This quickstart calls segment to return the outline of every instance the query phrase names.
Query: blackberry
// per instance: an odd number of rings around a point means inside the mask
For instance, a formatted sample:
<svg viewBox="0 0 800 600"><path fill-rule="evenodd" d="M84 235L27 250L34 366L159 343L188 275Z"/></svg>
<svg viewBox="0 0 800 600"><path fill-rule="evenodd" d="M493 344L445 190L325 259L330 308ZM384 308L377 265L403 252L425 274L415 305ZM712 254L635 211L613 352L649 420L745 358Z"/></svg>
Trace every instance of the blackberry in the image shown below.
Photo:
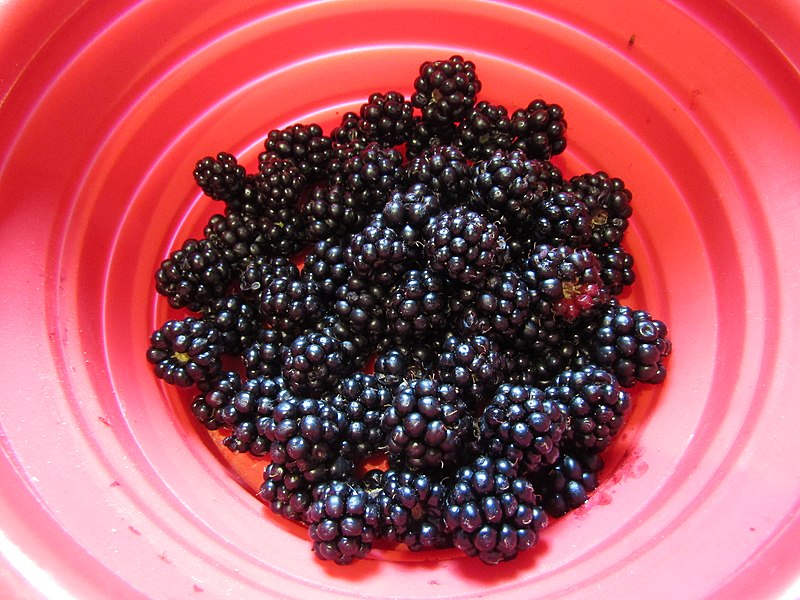
<svg viewBox="0 0 800 600"><path fill-rule="evenodd" d="M622 241L632 213L632 195L621 179L611 177L605 172L599 171L595 173L588 173L572 177L569 181L564 183L563 189L579 197L587 207L591 224L591 246L594 250L612 246L618 246Z"/></svg>
<svg viewBox="0 0 800 600"><path fill-rule="evenodd" d="M530 257L525 261L526 269L524 275L530 289L537 289L539 298L534 311L541 317L555 316L567 322L573 322L580 317L590 314L608 301L609 294L602 280L599 263L596 256L588 249L576 249L566 246L554 246L543 244L538 246Z"/></svg>
<svg viewBox="0 0 800 600"><path fill-rule="evenodd" d="M300 197L306 178L292 160L281 158L263 153L259 157L259 172L255 179L255 183L258 193L258 201L262 207L262 213L274 222L280 222L286 211L295 207Z"/></svg>
<svg viewBox="0 0 800 600"><path fill-rule="evenodd" d="M262 218L258 218L233 210L229 210L222 214L216 214L210 217L204 229L204 238L209 241L214 248L233 268L237 269L243 260L251 256L256 256L264 254L266 250L262 233L265 222Z"/></svg>
<svg viewBox="0 0 800 600"><path fill-rule="evenodd" d="M413 126L406 144L406 154L409 159L419 155L426 150L433 147L450 145L454 140L456 133L456 128L453 123L435 124L428 121L421 117L415 117Z"/></svg>
<svg viewBox="0 0 800 600"><path fill-rule="evenodd" d="M455 321L455 327L461 333L467 335L484 334L492 337L503 336L515 336L524 326L528 318L530 305L536 302L536 292L531 293L524 279L514 271L506 269L492 270L480 287L463 287L453 293L450 301L451 319Z"/></svg>
<svg viewBox="0 0 800 600"><path fill-rule="evenodd" d="M566 428L566 420L558 403L547 399L543 391L535 387L510 384L501 384L479 418L481 447L488 455L497 458L505 458L529 474L535 474L554 464L559 456L559 445Z"/></svg>
<svg viewBox="0 0 800 600"><path fill-rule="evenodd" d="M260 295L260 310L266 326L287 333L297 332L301 329L320 313L321 305L318 286L315 282L289 276L274 277Z"/></svg>
<svg viewBox="0 0 800 600"><path fill-rule="evenodd" d="M395 394L400 384L409 380L430 377L436 362L437 352L423 344L416 344L413 348L397 345L388 346L377 354L374 364L374 375Z"/></svg>
<svg viewBox="0 0 800 600"><path fill-rule="evenodd" d="M362 230L351 237L350 242L345 251L345 259L352 269L354 274L373 279L381 283L389 283L400 273L406 269L406 263L410 255L409 247L399 235L390 227L386 224L385 219L381 213L377 213Z"/></svg>
<svg viewBox="0 0 800 600"><path fill-rule="evenodd" d="M344 453L356 459L369 456L377 452L380 447L384 445L384 436L381 426L381 416L392 400L392 393L377 377L359 372L340 381L330 399L331 405L346 416L347 427L344 433L343 448Z"/></svg>
<svg viewBox="0 0 800 600"><path fill-rule="evenodd" d="M332 140L323 134L322 128L314 122L310 124L296 124L280 130L273 130L269 132L264 144L267 153L283 159L290 159L302 174L310 180L315 180L321 177L326 163L330 155Z"/></svg>
<svg viewBox="0 0 800 600"><path fill-rule="evenodd" d="M514 373L514 382L538 386L548 386L560 372L575 367L579 368L588 364L588 349L581 337L582 331L578 328L566 325L552 317L544 319L534 316L528 320L506 356L513 364L509 365L510 373Z"/></svg>
<svg viewBox="0 0 800 600"><path fill-rule="evenodd" d="M429 335L443 328L447 322L446 280L441 274L427 270L412 269L404 273L401 280L392 290L386 299L385 310L386 323L388 332L400 339L406 339Z"/></svg>
<svg viewBox="0 0 800 600"><path fill-rule="evenodd" d="M231 434L223 439L223 444L233 452L248 452L256 456L265 455L270 449L270 443L267 437L267 429L275 406L283 400L291 398L286 382L280 376L272 377L258 375L245 381L227 405L221 408L220 413L223 423L231 428Z"/></svg>
<svg viewBox="0 0 800 600"><path fill-rule="evenodd" d="M188 317L182 320L168 320L151 334L149 346L146 353L147 360L153 365L155 375L168 383L181 387L187 387L212 378L220 371L222 349L219 331L212 325L201 319Z"/></svg>
<svg viewBox="0 0 800 600"><path fill-rule="evenodd" d="M361 106L358 128L368 142L377 142L385 146L395 146L406 142L413 126L413 107L400 92L390 91L385 94L376 92L370 95L367 102Z"/></svg>
<svg viewBox="0 0 800 600"><path fill-rule="evenodd" d="M231 266L214 248L208 240L189 238L161 264L155 275L155 284L157 292L165 297L173 308L187 308L193 311L198 311L213 300L224 296L231 284L233 273Z"/></svg>
<svg viewBox="0 0 800 600"><path fill-rule="evenodd" d="M406 191L396 190L390 194L383 208L382 213L386 223L397 231L403 232L408 225L411 232L406 241L410 243L421 241L421 230L435 217L441 212L441 202L439 194L431 190L427 185L420 183L414 183Z"/></svg>
<svg viewBox="0 0 800 600"><path fill-rule="evenodd" d="M487 160L498 150L510 150L514 137L511 132L511 121L507 109L501 105L495 105L485 101L480 101L469 111L458 125L453 143L464 155L468 159L474 161L482 161Z"/></svg>
<svg viewBox="0 0 800 600"><path fill-rule="evenodd" d="M216 430L225 425L230 424L225 408L232 404L233 397L242 389L242 380L239 374L233 371L221 371L212 379L202 381L199 385L201 392L194 397L191 410L196 420L210 430Z"/></svg>
<svg viewBox="0 0 800 600"><path fill-rule="evenodd" d="M429 227L425 232L427 239L424 249L432 270L445 273L449 278L465 283L471 283L480 279L493 267L504 262L506 255L506 243L497 225L475 212L460 207L441 214Z"/></svg>
<svg viewBox="0 0 800 600"><path fill-rule="evenodd" d="M352 195L352 204L369 214L379 211L385 203L390 193L403 184L405 176L402 166L403 157L396 149L383 147L379 143L371 142L362 150L356 152L341 162L340 171L332 177L332 183L340 183L346 192Z"/></svg>
<svg viewBox="0 0 800 600"><path fill-rule="evenodd" d="M638 381L648 383L660 383L666 378L666 369L662 360L671 353L671 341L668 336L668 330L665 322L652 318L649 312L634 309L613 301L606 308L600 319L599 326L588 342L592 357L598 365L610 371L624 387L632 387Z"/></svg>
<svg viewBox="0 0 800 600"><path fill-rule="evenodd" d="M446 525L451 534L454 546L469 556L476 556L485 563L492 565L515 558L518 553L532 548L538 541L540 532L547 526L547 515L537 502L536 494L531 483L518 476L508 460L496 460L480 455L472 464L459 469L454 483L447 496L444 516Z"/></svg>
<svg viewBox="0 0 800 600"><path fill-rule="evenodd" d="M354 275L336 289L333 307L333 312L339 317L346 328L354 333L366 335L370 340L385 333L385 313L384 306L386 295L386 289L380 284L358 275Z"/></svg>
<svg viewBox="0 0 800 600"><path fill-rule="evenodd" d="M346 243L341 242L335 238L317 241L309 250L305 257L302 272L302 280L313 281L318 285L322 297L326 299L332 299L338 287L347 281L353 273L345 258Z"/></svg>
<svg viewBox="0 0 800 600"><path fill-rule="evenodd" d="M610 295L617 296L621 294L623 290L634 283L635 279L635 273L633 269L634 264L634 260L633 256L629 254L620 246L611 246L595 251L601 268L601 277Z"/></svg>
<svg viewBox="0 0 800 600"><path fill-rule="evenodd" d="M336 382L348 369L341 343L335 338L320 333L312 332L299 335L284 349L282 359L283 363L282 370L283 375L289 387L295 394L319 396L332 387Z"/></svg>
<svg viewBox="0 0 800 600"><path fill-rule="evenodd" d="M239 285L242 296L248 300L258 300L264 290L268 288L274 279L284 277L294 280L300 278L300 272L295 263L283 256L249 256L243 260L240 266Z"/></svg>
<svg viewBox="0 0 800 600"><path fill-rule="evenodd" d="M592 231L592 224L588 209L584 203L575 195L568 192L559 192L546 198L537 204L533 212L533 227L534 239L543 243L581 248L588 246Z"/></svg>
<svg viewBox="0 0 800 600"><path fill-rule="evenodd" d="M282 211L264 223L262 233L264 240L265 254L272 256L279 256L288 257L298 252L308 242L308 234L307 225L304 219L294 207Z"/></svg>
<svg viewBox="0 0 800 600"><path fill-rule="evenodd" d="M592 364L579 370L567 370L558 375L550 386L545 389L545 395L548 400L562 404L566 413L569 424L565 433L565 441L575 448L596 452L600 452L609 446L614 436L619 432L632 405L629 393L621 388L616 378L608 372Z"/></svg>
<svg viewBox="0 0 800 600"><path fill-rule="evenodd" d="M349 111L342 115L338 125L332 129L330 134L333 144L331 150L331 159L337 156L342 147L356 148L363 149L368 143L366 137L359 127L361 117L355 112ZM329 173L326 165L326 173Z"/></svg>
<svg viewBox="0 0 800 600"><path fill-rule="evenodd" d="M274 377L280 375L282 371L282 356L287 343L286 334L276 330L262 327L258 332L255 339L242 353L242 358L246 373L249 378L260 376Z"/></svg>
<svg viewBox="0 0 800 600"><path fill-rule="evenodd" d="M471 419L467 408L454 386L429 379L415 379L399 384L391 405L383 412L382 427L386 435L390 465L397 467L404 466L414 471L431 472L455 462L471 431Z"/></svg>
<svg viewBox="0 0 800 600"><path fill-rule="evenodd" d="M202 310L204 320L214 326L219 333L222 350L225 354L234 355L239 355L245 348L251 344L256 335L258 327L256 316L258 312L256 307L238 296L234 295L212 301L209 305Z"/></svg>
<svg viewBox="0 0 800 600"><path fill-rule="evenodd" d="M355 197L340 184L324 182L318 182L302 200L299 209L300 214L305 218L309 239L314 240L322 240L335 236L339 236L357 231L364 226L368 215L357 203Z"/></svg>
<svg viewBox="0 0 800 600"><path fill-rule="evenodd" d="M470 169L467 161L462 152L454 146L438 145L423 150L416 156L410 159L406 169L408 185L423 184L431 191L439 194L442 204L452 206L463 204L468 193L470 185Z"/></svg>
<svg viewBox="0 0 800 600"><path fill-rule="evenodd" d="M515 137L513 148L521 150L529 157L534 159L545 160L564 151L567 143L565 136L567 125L562 107L556 104L549 104L541 99L535 99L526 108L515 110L511 117L511 132Z"/></svg>
<svg viewBox="0 0 800 600"><path fill-rule="evenodd" d="M244 168L238 164L237 160L232 154L221 152L214 156L207 156L197 162L193 174L196 183L209 198L227 203L238 197L244 191L246 174Z"/></svg>
<svg viewBox="0 0 800 600"><path fill-rule="evenodd" d="M382 474L382 486L376 498L380 507L383 535L389 540L403 544L412 551L448 547L449 543L443 517L446 487L430 475L403 470L389 470Z"/></svg>
<svg viewBox="0 0 800 600"><path fill-rule="evenodd" d="M542 508L552 517L560 517L584 504L588 499L588 495L598 487L598 476L604 465L603 461L598 453L570 450L562 453L557 462L544 472L534 479L534 485L541 498Z"/></svg>
<svg viewBox="0 0 800 600"><path fill-rule="evenodd" d="M306 480L302 473L283 464L270 463L264 470L264 480L260 488L258 495L274 513L290 520L305 523L305 513L313 501L313 490L315 485Z"/></svg>
<svg viewBox="0 0 800 600"><path fill-rule="evenodd" d="M420 67L418 76L414 82L415 92L410 99L414 107L421 109L423 119L436 124L451 124L460 121L474 105L476 97L482 86L476 75L475 66L471 61L465 61L461 56L453 55L449 59L424 62Z"/></svg>
<svg viewBox="0 0 800 600"><path fill-rule="evenodd" d="M483 335L467 336L450 335L445 338L436 366L436 372L441 381L455 387L463 399L473 406L484 399L487 394L491 394L502 379L505 371L503 355L496 342Z"/></svg>
<svg viewBox="0 0 800 600"><path fill-rule="evenodd" d="M340 565L350 564L353 560L365 557L371 549L373 541L377 538L380 512L376 501L358 482L335 480L320 487L313 502L306 511L304 519L309 523L309 533L315 555L322 560L330 560Z"/></svg>
<svg viewBox="0 0 800 600"><path fill-rule="evenodd" d="M352 331L338 315L329 314L314 322L312 331L335 339L340 343L345 362L350 369L354 370L363 366L372 350L369 340L365 335Z"/></svg>

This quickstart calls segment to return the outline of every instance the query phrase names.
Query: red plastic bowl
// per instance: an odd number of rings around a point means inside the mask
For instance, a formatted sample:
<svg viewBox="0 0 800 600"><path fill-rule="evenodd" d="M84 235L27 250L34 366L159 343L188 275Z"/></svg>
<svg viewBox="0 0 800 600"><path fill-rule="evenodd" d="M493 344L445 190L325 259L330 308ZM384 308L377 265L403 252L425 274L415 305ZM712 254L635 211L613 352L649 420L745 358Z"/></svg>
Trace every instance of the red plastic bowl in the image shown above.
<svg viewBox="0 0 800 600"><path fill-rule="evenodd" d="M406 0L204 2L95 0L0 1L0 274L2 398L0 402L0 593L3 597L152 598L356 597L754 598L798 596L800 493L797 384L800 271L800 8L796 2L639 0L518 2ZM153 273L162 259L216 210L195 188L190 174L197 158L226 149L252 168L267 130L313 119L328 128L375 90L409 92L419 63L454 53L476 61L484 87L481 97L515 107L541 96L566 108L570 146L555 162L568 174L601 169L623 178L634 193L635 215L627 242L637 261L638 280L626 301L668 322L675 348L665 385L638 390L634 418L610 453L604 481L586 507L552 523L538 548L494 569L455 554L384 550L346 569L314 560L301 528L274 517L254 496L262 464L230 458L188 413L187 397L159 384L143 357L150 331L169 313L153 291Z"/></svg>

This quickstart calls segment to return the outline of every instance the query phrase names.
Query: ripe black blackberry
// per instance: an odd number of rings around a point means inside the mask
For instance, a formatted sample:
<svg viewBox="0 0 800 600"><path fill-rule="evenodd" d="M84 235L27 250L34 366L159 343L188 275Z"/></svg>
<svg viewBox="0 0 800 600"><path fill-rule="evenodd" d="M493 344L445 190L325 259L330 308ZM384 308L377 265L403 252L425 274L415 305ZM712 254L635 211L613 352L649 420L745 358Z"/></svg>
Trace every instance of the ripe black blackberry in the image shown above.
<svg viewBox="0 0 800 600"><path fill-rule="evenodd" d="M334 386L339 379L349 371L350 367L347 363L341 343L335 338L317 332L310 332L299 335L283 350L282 363L282 373L290 390L296 394L318 397Z"/></svg>
<svg viewBox="0 0 800 600"><path fill-rule="evenodd" d="M514 137L511 132L511 121L507 109L501 105L495 105L486 101L480 101L468 112L458 126L453 144L471 161L481 161L489 159L496 150L510 150Z"/></svg>
<svg viewBox="0 0 800 600"><path fill-rule="evenodd" d="M256 217L234 210L229 209L223 214L212 215L204 228L204 238L209 241L217 252L231 265L234 270L238 269L244 259L265 254L268 249L263 233L267 223L264 218Z"/></svg>
<svg viewBox="0 0 800 600"><path fill-rule="evenodd" d="M264 221L262 233L264 239L265 255L286 257L294 255L305 246L309 239L306 221L296 208L290 208L282 211L271 219Z"/></svg>
<svg viewBox="0 0 800 600"><path fill-rule="evenodd" d="M601 268L601 277L610 294L614 296L620 295L624 289L633 284L635 280L635 273L633 269L635 259L620 246L609 246L595 251Z"/></svg>
<svg viewBox="0 0 800 600"><path fill-rule="evenodd" d="M352 275L352 271L345 258L347 243L336 238L321 240L312 245L305 257L302 272L302 279L315 282L319 287L321 296L327 300L332 300L338 287L344 283Z"/></svg>
<svg viewBox="0 0 800 600"><path fill-rule="evenodd" d="M258 193L257 199L261 206L261 213L274 222L281 222L287 210L294 209L300 197L302 190L306 182L306 177L292 160L265 153L259 156L259 171L255 178L255 183Z"/></svg>
<svg viewBox="0 0 800 600"><path fill-rule="evenodd" d="M413 107L402 94L396 91L390 91L384 94L376 92L370 95L367 102L360 107L360 118L358 122L358 128L368 142L377 142L385 146L395 146L406 142L413 127Z"/></svg>
<svg viewBox="0 0 800 600"><path fill-rule="evenodd" d="M384 436L381 426L381 419L384 411L392 401L392 392L373 375L358 372L340 381L329 399L331 405L345 415L347 424L343 438L341 452L355 460L372 455L385 443Z"/></svg>
<svg viewBox="0 0 800 600"><path fill-rule="evenodd" d="M315 485L304 478L303 473L284 464L271 463L264 470L264 480L259 490L258 495L274 513L290 520L305 523L305 513L313 501L313 490Z"/></svg>
<svg viewBox="0 0 800 600"><path fill-rule="evenodd" d="M444 339L436 367L437 376L442 382L454 386L465 402L472 407L483 402L487 394L491 394L504 377L506 367L500 347L496 342L484 335L465 336L449 335Z"/></svg>
<svg viewBox="0 0 800 600"><path fill-rule="evenodd" d="M481 88L481 83L477 77L474 63L465 60L460 56L454 55L446 60L426 61L420 66L419 75L414 82L415 93L410 97L414 107L421 109L423 119L435 124L453 124L461 120L474 105L476 97Z"/></svg>
<svg viewBox="0 0 800 600"><path fill-rule="evenodd" d="M447 536L443 516L446 491L446 486L431 475L411 471L391 469L382 474L380 490L376 497L381 513L381 533L389 540L403 544L412 551L447 547L451 545Z"/></svg>
<svg viewBox="0 0 800 600"><path fill-rule="evenodd" d="M212 301L209 305L202 309L203 319L215 327L219 333L219 342L222 348L222 352L229 355L239 355L245 348L251 344L258 331L257 308L237 295L232 295Z"/></svg>
<svg viewBox="0 0 800 600"><path fill-rule="evenodd" d="M407 180L408 185L423 184L431 191L438 194L444 206L454 206L464 203L470 188L470 168L466 158L460 150L454 146L448 145L437 145L423 150L417 155L411 158L406 168Z"/></svg>
<svg viewBox="0 0 800 600"><path fill-rule="evenodd" d="M373 541L377 538L380 512L376 501L358 482L335 480L318 488L315 499L306 511L304 518L309 524L309 533L315 555L322 560L329 560L342 565L350 564L353 560L365 557L371 549Z"/></svg>
<svg viewBox="0 0 800 600"><path fill-rule="evenodd" d="M569 246L575 248L582 248L588 246L592 233L592 223L588 209L584 203L575 195L568 192L558 192L545 198L534 207L533 211L532 228L535 240L542 243Z"/></svg>
<svg viewBox="0 0 800 600"><path fill-rule="evenodd" d="M374 280L381 284L389 284L397 278L406 269L412 253L408 245L393 228L389 226L381 213L376 213L362 230L351 237L345 252L346 261L356 275Z"/></svg>
<svg viewBox="0 0 800 600"><path fill-rule="evenodd" d="M607 172L599 171L575 176L564 183L563 189L579 197L587 207L591 224L591 234L590 247L597 250L607 247L619 246L627 229L632 212L632 195L621 179L608 176Z"/></svg>
<svg viewBox="0 0 800 600"><path fill-rule="evenodd" d="M264 144L267 153L283 159L290 159L304 176L313 181L321 177L330 154L332 143L331 138L324 135L322 128L316 123L309 124L296 124L280 130L273 130L269 132Z"/></svg>
<svg viewBox="0 0 800 600"><path fill-rule="evenodd" d="M503 263L506 258L506 243L497 225L475 212L462 207L458 207L442 214L429 226L425 233L427 239L424 250L431 269L446 274L448 278L465 283L472 283L480 279L493 267Z"/></svg>
<svg viewBox="0 0 800 600"><path fill-rule="evenodd" d="M574 249L570 247L540 244L525 262L524 276L529 288L537 290L539 299L532 310L544 319L554 316L568 322L572 322L597 310L609 300L609 294L602 280L599 261L590 249Z"/></svg>
<svg viewBox="0 0 800 600"><path fill-rule="evenodd" d="M210 323L193 317L187 317L181 320L170 319L164 323L151 334L149 346L146 353L147 360L152 364L155 375L168 383L181 387L187 387L211 379L220 371L222 347L219 331Z"/></svg>
<svg viewBox="0 0 800 600"><path fill-rule="evenodd" d="M280 276L272 279L270 283L262 292L260 296L260 310L265 326L287 333L294 333L300 331L314 318L320 314L322 304L317 283L297 277L287 276Z"/></svg>
<svg viewBox="0 0 800 600"><path fill-rule="evenodd" d="M352 195L354 206L360 207L367 215L381 210L391 192L404 184L405 172L402 166L403 158L401 154L393 148L383 147L375 142L371 142L362 150L358 151L341 161L340 170L331 177L331 182L341 184L346 192Z"/></svg>
<svg viewBox="0 0 800 600"><path fill-rule="evenodd" d="M559 445L566 429L567 421L558 402L546 399L543 391L537 387L509 384L501 384L479 418L480 444L481 449L490 456L496 458L505 458L529 475L539 473L555 463L559 456Z"/></svg>
<svg viewBox="0 0 800 600"><path fill-rule="evenodd" d="M616 301L608 304L600 319L599 326L590 338L588 343L592 357L598 365L610 371L624 387L632 387L638 381L648 383L660 383L666 378L666 368L662 361L671 353L671 342L666 324L662 321L655 319L646 311L635 310Z"/></svg>
<svg viewBox="0 0 800 600"><path fill-rule="evenodd" d="M216 157L210 156L204 157L197 162L193 173L195 181L205 195L212 199L228 203L241 195L244 190L246 173L244 167L240 166L234 156L225 152L219 152Z"/></svg>
<svg viewBox="0 0 800 600"><path fill-rule="evenodd" d="M595 452L601 452L609 446L613 438L621 429L632 406L630 394L621 388L618 381L611 373L597 366L590 365L578 370L567 370L558 375L550 386L545 389L545 395L548 400L562 404L568 419L568 426L563 440L575 448Z"/></svg>
<svg viewBox="0 0 800 600"><path fill-rule="evenodd" d="M356 112L348 111L342 115L341 119L339 124L331 130L330 136L333 143L329 159L334 158L338 158L339 151L343 148L363 149L368 143L366 138L359 126L361 117ZM330 175L330 170L326 164L326 174Z"/></svg>
<svg viewBox="0 0 800 600"><path fill-rule="evenodd" d="M454 386L429 379L414 379L400 384L390 405L382 415L382 427L386 435L390 465L394 467L406 467L412 471L432 472L455 463L461 450L472 430L472 419L467 407Z"/></svg>
<svg viewBox="0 0 800 600"><path fill-rule="evenodd" d="M532 548L538 541L539 534L547 525L547 515L537 502L536 493L531 483L522 478L518 478L510 462L503 459L496 460L485 456L478 456L470 465L460 468L446 499L445 522L455 546L469 556L476 556L485 563L492 565L515 558L518 553Z"/></svg>
<svg viewBox="0 0 800 600"><path fill-rule="evenodd" d="M515 137L513 148L521 150L530 158L542 160L546 160L565 151L567 142L565 137L567 126L562 107L556 104L549 104L541 99L535 99L526 108L515 110L511 117L511 132Z"/></svg>
<svg viewBox="0 0 800 600"><path fill-rule="evenodd" d="M408 339L428 336L443 328L447 322L447 288L444 276L433 271L412 269L404 273L400 282L390 291L385 303L385 316L388 333L400 339Z"/></svg>
<svg viewBox="0 0 800 600"><path fill-rule="evenodd" d="M583 329L565 324L552 317L546 319L533 315L525 324L507 352L510 381L541 387L546 387L562 371L572 368L581 368L589 363L588 346L582 338Z"/></svg>
<svg viewBox="0 0 800 600"><path fill-rule="evenodd" d="M422 242L422 231L427 224L441 212L441 202L439 194L431 190L426 184L416 183L409 186L408 190L395 190L389 196L382 210L383 217L388 225L400 233L407 243Z"/></svg>
<svg viewBox="0 0 800 600"><path fill-rule="evenodd" d="M248 452L256 456L261 456L269 452L270 444L266 434L269 421L276 405L291 396L285 381L282 377L276 376L257 375L244 381L239 391L231 398L229 403L220 409L220 417L225 425L231 427L231 434L223 439L223 444L233 452Z"/></svg>
<svg viewBox="0 0 800 600"><path fill-rule="evenodd" d="M231 404L234 397L242 388L242 379L238 373L233 371L221 371L214 377L199 384L200 392L194 398L191 407L192 413L197 420L209 430L216 430L223 426L232 424L226 409Z"/></svg>
<svg viewBox="0 0 800 600"><path fill-rule="evenodd" d="M311 331L336 339L340 343L345 362L351 370L361 369L374 349L366 335L352 331L342 319L337 314L328 314L314 322Z"/></svg>
<svg viewBox="0 0 800 600"><path fill-rule="evenodd" d="M595 490L599 484L598 475L604 466L604 462L599 454L592 452L567 449L561 455L555 464L534 479L533 483L541 499L542 506L549 516L558 518L562 516L584 504L588 499L589 493Z"/></svg>
<svg viewBox="0 0 800 600"><path fill-rule="evenodd" d="M248 300L258 300L265 289L267 289L274 279L284 277L297 280L300 276L300 272L295 263L283 256L251 255L243 260L239 268L239 288L242 296Z"/></svg>
<svg viewBox="0 0 800 600"><path fill-rule="evenodd" d="M414 379L419 379L432 376L438 354L437 350L424 344L416 344L412 347L397 344L389 345L378 353L374 362L374 373L378 380L391 390L394 395L402 382Z"/></svg>
<svg viewBox="0 0 800 600"><path fill-rule="evenodd" d="M406 144L406 157L411 158L417 156L426 150L433 147L450 145L454 140L456 133L456 128L453 123L437 124L427 121L422 117L414 117L414 124Z"/></svg>
<svg viewBox="0 0 800 600"><path fill-rule="evenodd" d="M208 240L190 238L185 240L180 249L174 251L161 264L155 275L155 286L158 293L166 297L170 305L175 308L187 308L193 311L198 311L215 299L222 297L226 294L233 278L233 271L230 264L213 246Z"/></svg>
<svg viewBox="0 0 800 600"><path fill-rule="evenodd" d="M247 377L251 378L259 376L273 377L282 374L282 356L287 343L287 334L280 331L268 328L260 328L257 332L255 339L242 351L242 359Z"/></svg>
<svg viewBox="0 0 800 600"><path fill-rule="evenodd" d="M530 305L536 302L536 292L531 292L523 278L512 269L492 269L480 287L471 287L467 286L455 289L451 294L450 305L450 319L457 331L466 335L482 334L496 338L500 336L516 336L528 321Z"/></svg>
<svg viewBox="0 0 800 600"><path fill-rule="evenodd" d="M368 215L358 203L353 194L342 185L320 181L302 198L298 211L306 219L306 227L310 240L316 241L339 236L357 231L365 225Z"/></svg>
<svg viewBox="0 0 800 600"><path fill-rule="evenodd" d="M385 311L384 307L387 291L386 287L365 277L354 275L336 289L332 312L339 317L346 328L355 333L364 335L372 341L385 333Z"/></svg>

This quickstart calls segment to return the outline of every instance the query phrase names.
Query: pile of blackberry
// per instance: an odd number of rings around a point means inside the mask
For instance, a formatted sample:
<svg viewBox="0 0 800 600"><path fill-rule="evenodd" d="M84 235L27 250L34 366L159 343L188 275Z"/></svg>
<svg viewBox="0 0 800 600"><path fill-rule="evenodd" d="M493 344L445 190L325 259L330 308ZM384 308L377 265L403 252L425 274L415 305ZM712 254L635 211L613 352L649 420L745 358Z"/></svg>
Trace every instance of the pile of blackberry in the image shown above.
<svg viewBox="0 0 800 600"><path fill-rule="evenodd" d="M536 544L549 518L558 518L584 503L599 483L604 453L632 413L634 388L662 383L671 346L666 325L644 310L625 305L624 296L635 279L633 258L623 246L632 211L632 195L622 180L602 171L567 175L551 160L565 150L567 125L562 107L539 98L516 108L477 98L482 88L475 64L459 56L424 62L406 91L378 90L326 132L318 123L302 123L269 132L252 173L226 151L200 159L194 171L195 182L216 211L200 234L186 240L162 262L155 275L155 290L167 300L170 317L152 333L146 355L156 375L168 384L193 390L192 413L205 428L220 431L223 448L264 462L264 481L258 496L276 514L306 526L315 556L344 565L367 556L375 544L406 546L411 552L453 547L490 565L509 560Z"/></svg>

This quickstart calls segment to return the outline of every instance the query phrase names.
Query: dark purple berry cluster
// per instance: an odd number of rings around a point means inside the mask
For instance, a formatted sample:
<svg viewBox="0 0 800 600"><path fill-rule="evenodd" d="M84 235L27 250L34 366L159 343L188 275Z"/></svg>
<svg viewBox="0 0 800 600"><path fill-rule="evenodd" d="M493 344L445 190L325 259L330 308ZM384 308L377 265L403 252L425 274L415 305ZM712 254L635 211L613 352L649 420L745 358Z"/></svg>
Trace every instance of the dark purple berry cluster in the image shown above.
<svg viewBox="0 0 800 600"><path fill-rule="evenodd" d="M626 306L619 297L635 280L633 258L622 245L632 212L632 195L622 180L600 171L566 177L551 159L565 150L567 125L562 107L538 98L517 108L477 99L482 87L474 62L457 55L423 63L406 91L377 91L327 130L313 122L269 131L252 173L225 151L199 159L193 174L198 187L217 211L196 236L185 240L157 268L154 288L167 302L172 315L152 333L146 355L156 375L166 383L194 390L191 413L206 429L219 430L224 448L263 462L264 475L259 497L274 513L306 526L316 557L345 565L368 554L375 543L401 545L412 551L454 547L489 564L510 560L536 544L547 522L581 505L598 485L603 455L633 410L633 387L663 382L671 346L666 325L646 311Z"/></svg>

